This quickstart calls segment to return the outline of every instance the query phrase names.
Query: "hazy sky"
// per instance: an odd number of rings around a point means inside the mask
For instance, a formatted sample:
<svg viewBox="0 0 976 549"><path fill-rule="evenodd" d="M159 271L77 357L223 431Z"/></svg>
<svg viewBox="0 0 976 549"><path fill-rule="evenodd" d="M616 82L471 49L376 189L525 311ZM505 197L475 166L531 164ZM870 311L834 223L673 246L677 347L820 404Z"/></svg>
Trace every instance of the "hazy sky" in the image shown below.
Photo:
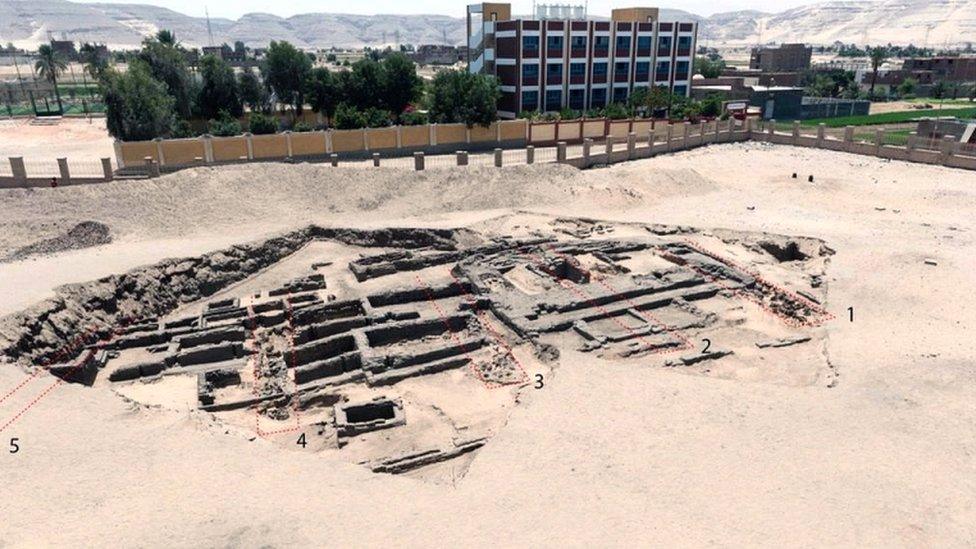
<svg viewBox="0 0 976 549"><path fill-rule="evenodd" d="M114 1L118 3L141 3L162 6L193 16L204 16L204 7L209 8L210 16L234 18L248 12L264 12L286 17L297 13L320 12L365 14L390 13L418 14L423 13L441 14L462 17L465 13L465 7L469 2L454 0L369 0L347 1L323 0L293 0L272 2L268 0L89 0L98 2ZM745 9L754 9L771 12L776 12L815 2L810 0L778 0L774 2L767 0L590 0L589 13L597 15L608 15L612 7L652 6L676 8L707 16L713 13ZM511 1L515 14L527 14L531 12L532 1ZM583 3L583 0L555 0L547 3Z"/></svg>

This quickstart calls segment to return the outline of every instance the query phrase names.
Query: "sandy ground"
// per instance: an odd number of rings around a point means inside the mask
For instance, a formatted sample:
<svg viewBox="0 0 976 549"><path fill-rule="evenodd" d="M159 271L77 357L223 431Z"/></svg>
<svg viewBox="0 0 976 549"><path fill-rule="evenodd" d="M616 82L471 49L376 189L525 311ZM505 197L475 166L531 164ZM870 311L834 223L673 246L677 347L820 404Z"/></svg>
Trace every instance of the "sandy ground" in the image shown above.
<svg viewBox="0 0 976 549"><path fill-rule="evenodd" d="M24 118L10 119L0 119L0 161L6 164L9 156L22 156L27 164L36 163L53 164L56 173L56 159L60 157L68 158L70 165L80 162L97 163L102 157L115 158L113 140L107 133L104 118L65 118L54 124L32 124L30 120ZM9 171L8 165L0 173ZM28 165L29 174L32 166Z"/></svg>
<svg viewBox="0 0 976 549"><path fill-rule="evenodd" d="M972 292L974 209L973 173L807 149L748 144L718 146L585 172L550 165L480 172L375 172L341 175L320 167L261 166L194 172L128 186L4 192L1 201L5 250L47 236L72 220L91 219L109 224L117 237L112 245L0 266L3 314L41 299L55 284L86 280L170 256L196 254L312 221L337 225L455 225L472 223L515 208L569 215L783 233L823 238L836 252L827 271L828 307L838 318L827 326L827 353L840 378L835 388L799 387L689 376L632 361L594 370L584 356L565 356L543 390L527 392L502 431L476 456L466 477L454 487L383 475L227 431L204 414L141 408L104 390L56 384L47 376L36 378L0 405L4 420L41 398L0 435L4 494L0 501L0 545L155 545L190 546L381 545L393 540L407 546L859 545L966 546L976 544L976 372L970 346L976 298ZM22 371L0 368L0 395L26 382ZM5 453L10 437L18 437L19 453Z"/></svg>

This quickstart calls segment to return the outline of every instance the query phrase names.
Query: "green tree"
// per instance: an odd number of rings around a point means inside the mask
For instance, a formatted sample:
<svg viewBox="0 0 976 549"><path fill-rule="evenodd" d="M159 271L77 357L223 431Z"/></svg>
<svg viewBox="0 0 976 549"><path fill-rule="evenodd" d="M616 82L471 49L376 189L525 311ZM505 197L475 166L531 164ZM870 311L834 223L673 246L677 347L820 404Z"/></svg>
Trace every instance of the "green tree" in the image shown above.
<svg viewBox="0 0 976 549"><path fill-rule="evenodd" d="M380 98L384 107L392 112L398 119L408 105L417 100L421 93L422 87L422 80L417 74L415 65L405 54L397 52L385 57L382 62Z"/></svg>
<svg viewBox="0 0 976 549"><path fill-rule="evenodd" d="M278 128L278 123L277 118L257 112L255 112L250 114L248 128L251 133L256 135L269 134L273 134L277 132Z"/></svg>
<svg viewBox="0 0 976 549"><path fill-rule="evenodd" d="M41 77L51 83L54 89L59 108L63 113L63 108L57 81L59 76L67 69L67 65L50 44L44 44L39 47L38 52L38 58L35 64L35 68Z"/></svg>
<svg viewBox="0 0 976 549"><path fill-rule="evenodd" d="M263 112L267 110L268 99L266 90L253 70L249 68L245 68L238 76L238 89L241 101L245 105L253 112L259 111Z"/></svg>
<svg viewBox="0 0 976 549"><path fill-rule="evenodd" d="M233 69L224 60L212 55L206 55L201 61L201 70L202 84L197 97L197 107L202 116L209 119L217 116L221 111L225 111L234 117L239 117L244 113Z"/></svg>
<svg viewBox="0 0 976 549"><path fill-rule="evenodd" d="M142 60L149 68L152 76L165 84L170 94L175 99L175 109L178 117L186 119L190 117L192 111L193 83L186 65L186 59L183 51L176 42L175 35L166 30L160 30L155 37L144 40L142 48L138 55L138 59Z"/></svg>
<svg viewBox="0 0 976 549"><path fill-rule="evenodd" d="M871 83L869 93L870 97L874 97L876 83L880 66L884 63L887 57L887 52L885 48L881 47L874 47L869 52L872 71Z"/></svg>
<svg viewBox="0 0 976 549"><path fill-rule="evenodd" d="M430 121L437 123L464 123L468 126L480 125L487 127L497 119L497 103L501 94L498 81L495 77L488 75L472 74L465 71L440 71L434 78L430 95Z"/></svg>
<svg viewBox="0 0 976 549"><path fill-rule="evenodd" d="M295 116L300 116L303 111L307 81L312 68L312 61L303 53L286 41L277 42L272 41L269 46L262 69L264 80L267 86L274 94L277 100L281 103L293 106Z"/></svg>
<svg viewBox="0 0 976 549"><path fill-rule="evenodd" d="M343 79L343 88L342 93L344 100L362 110L372 107L378 107L383 104L382 91L382 68L379 62L371 58L364 58L354 63L348 77Z"/></svg>
<svg viewBox="0 0 976 549"><path fill-rule="evenodd" d="M313 68L307 83L307 94L309 103L314 111L324 116L330 122L335 114L336 108L342 97L338 85L338 81L328 69L323 67Z"/></svg>
<svg viewBox="0 0 976 549"><path fill-rule="evenodd" d="M216 119L212 119L208 121L208 133L215 136L235 136L242 134L242 128L240 123L237 118L233 117L226 111L221 111L218 115Z"/></svg>
<svg viewBox="0 0 976 549"><path fill-rule="evenodd" d="M96 80L100 79L102 74L108 67L108 61L98 53L98 48L93 44L85 42L79 49L80 59L84 65L84 71Z"/></svg>
<svg viewBox="0 0 976 549"><path fill-rule="evenodd" d="M129 65L127 71L120 73L110 68L103 75L101 82L106 108L106 124L109 134L122 141L145 140L168 135L171 131L175 122L174 109L175 100L169 95L165 84L153 78L150 69L144 62L137 60Z"/></svg>
<svg viewBox="0 0 976 549"><path fill-rule="evenodd" d="M347 103L343 102L336 107L334 118L334 126L338 129L356 129L365 127L367 123L366 119L363 113L356 109L356 107Z"/></svg>
<svg viewBox="0 0 976 549"><path fill-rule="evenodd" d="M897 89L900 96L904 97L908 97L914 95L917 88L917 80L913 78L907 78L899 84Z"/></svg>
<svg viewBox="0 0 976 549"><path fill-rule="evenodd" d="M693 74L699 74L706 78L718 78L721 74L722 70L725 69L726 65L725 61L720 58L714 60L704 56L698 56L694 58L693 69Z"/></svg>

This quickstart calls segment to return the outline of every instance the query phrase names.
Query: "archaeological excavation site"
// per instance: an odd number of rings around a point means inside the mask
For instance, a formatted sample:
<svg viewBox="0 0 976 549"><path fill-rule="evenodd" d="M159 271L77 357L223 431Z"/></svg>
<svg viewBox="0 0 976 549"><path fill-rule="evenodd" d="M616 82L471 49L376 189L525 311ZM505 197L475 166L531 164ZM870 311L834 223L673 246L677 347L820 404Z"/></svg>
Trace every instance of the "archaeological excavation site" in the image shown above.
<svg viewBox="0 0 976 549"><path fill-rule="evenodd" d="M524 393L559 382L559 367L573 363L593 376L610 376L615 362L638 361L645 368L668 369L675 374L751 380L792 386L833 384L837 377L824 353L827 287L823 277L833 250L817 239L653 224L617 223L516 212L455 229L398 228L355 230L311 226L259 242L245 243L201 256L169 260L91 282L62 286L55 297L7 319L0 334L7 361L46 369L67 382L108 389L138 405L208 413L229 432L335 455L379 473L404 474L436 482L458 478L505 424Z"/></svg>

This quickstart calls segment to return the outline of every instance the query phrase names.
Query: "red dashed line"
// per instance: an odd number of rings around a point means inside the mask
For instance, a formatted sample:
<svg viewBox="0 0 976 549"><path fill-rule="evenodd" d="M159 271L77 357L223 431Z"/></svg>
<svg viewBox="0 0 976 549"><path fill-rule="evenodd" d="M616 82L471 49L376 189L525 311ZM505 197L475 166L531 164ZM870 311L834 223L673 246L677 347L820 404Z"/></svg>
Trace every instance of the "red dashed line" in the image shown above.
<svg viewBox="0 0 976 549"><path fill-rule="evenodd" d="M255 432L263 438L273 435L299 431L303 428L299 411L296 384L292 399L292 408L296 421L295 427L267 431L261 430L261 414L255 405ZM292 309L290 301L291 293L284 298L285 314L288 334L289 350L284 353L291 365L290 370L294 370L295 361L294 344L294 333L292 321ZM258 366L261 349L257 348L251 359L252 365L252 394L255 398L259 397L258 392ZM254 314L253 305L248 305L248 321L251 340L257 344L256 331L256 321Z"/></svg>
<svg viewBox="0 0 976 549"><path fill-rule="evenodd" d="M522 383L529 379L526 369L515 355L511 347L505 342L500 333L495 328L488 318L484 310L477 308L476 302L470 292L466 291L463 285L449 269L448 272L452 279L454 284L461 290L464 297L468 302L472 309L475 310L480 323L492 336L500 346L504 348L507 353L516 364L520 372L520 379L508 384L487 381L478 373L484 383L491 388L495 388L503 386Z"/></svg>
<svg viewBox="0 0 976 549"><path fill-rule="evenodd" d="M821 317L804 322L788 317L769 307L761 300L742 289L733 289L726 286L726 288L756 303L763 309L777 317L787 324L796 327L808 327L817 326L835 318L833 314L814 302L767 280L756 272L746 268L730 260L703 248L689 241L683 241L685 245L715 260L746 273L753 277L758 283L763 284L806 306ZM702 271L692 266L687 265L704 276L714 278L716 283L720 283L715 276Z"/></svg>
<svg viewBox="0 0 976 549"><path fill-rule="evenodd" d="M74 350L97 330L97 328L91 328L83 334L76 336L64 347L59 350L55 355L50 358L44 360L39 364L37 369L29 375L26 379L4 395L0 400L0 403L2 403L36 378L46 368L53 362L57 362Z"/></svg>
<svg viewBox="0 0 976 549"><path fill-rule="evenodd" d="M564 288L573 292L583 300L588 302L592 308L598 309L606 319L610 320L618 325L637 339L649 347L654 347L655 345L646 339L632 328L621 321L615 316L610 315L608 310L604 307L596 303L594 298L574 284L561 278L546 267L544 263L539 259L537 255L518 250L523 255L527 257L536 257L532 260L541 269L551 276ZM654 354L684 350L684 346L680 348L672 349L664 348L651 351L647 354Z"/></svg>
<svg viewBox="0 0 976 549"><path fill-rule="evenodd" d="M647 323L653 325L661 326L665 332L674 334L683 343L680 347L669 349L662 349L651 354L664 353L668 353L686 350L694 347L689 338L680 330L675 327L667 324L651 313L639 310L636 303L630 298L623 298L629 304L635 313L641 317ZM594 277L592 272L584 267L580 263L580 268L593 280L600 284L612 294L621 294L618 291L602 278ZM567 260L572 257L567 254L558 252L552 244L549 244L549 249L555 254Z"/></svg>
<svg viewBox="0 0 976 549"><path fill-rule="evenodd" d="M486 325L484 320L478 319L494 336L506 349L508 353L518 365L522 375L520 380L507 384L499 383L486 379L472 362L470 368L472 372L484 385L488 389L492 389L500 387L524 382L528 378L525 369L514 355L511 349L501 341L500 336L490 326ZM423 289L427 295L427 299L435 309L457 345L461 347L461 342L455 331L451 330L446 315L440 306L436 301L430 288L418 275L415 275L415 280L419 288ZM472 307L479 316L482 311L478 311L476 307ZM451 275L454 279L455 283L460 284L458 280ZM463 284L458 287L463 291Z"/></svg>
<svg viewBox="0 0 976 549"><path fill-rule="evenodd" d="M66 379L70 378L83 366L83 362L81 362L66 372L63 378L60 377L39 394L11 418L0 427L0 433L19 419L55 389L65 383ZM54 356L59 357L69 353L71 349L78 345L79 341L84 341L98 329L90 329L84 335L74 337L71 342ZM115 327L109 335L99 341L101 343L106 343L118 336L122 329L133 321L130 317L126 317L120 324ZM1 402L19 390L38 375L38 371L5 395ZM47 361L46 367L51 361Z"/></svg>

